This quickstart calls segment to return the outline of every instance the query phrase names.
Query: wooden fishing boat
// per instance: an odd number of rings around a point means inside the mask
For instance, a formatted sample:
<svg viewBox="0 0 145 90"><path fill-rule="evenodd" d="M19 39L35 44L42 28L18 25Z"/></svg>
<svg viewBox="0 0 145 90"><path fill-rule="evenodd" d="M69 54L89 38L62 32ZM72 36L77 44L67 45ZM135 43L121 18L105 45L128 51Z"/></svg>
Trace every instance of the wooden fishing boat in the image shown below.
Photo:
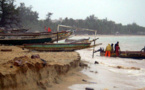
<svg viewBox="0 0 145 90"><path fill-rule="evenodd" d="M64 39L69 37L72 33L71 31L62 31L64 32L50 33L31 33L17 34L11 34L13 33L7 34L0 34L0 44L16 45L29 44L38 43L53 42L55 41Z"/></svg>
<svg viewBox="0 0 145 90"><path fill-rule="evenodd" d="M44 51L71 51L83 49L88 48L94 47L99 45L101 44L91 45L91 43L51 43L49 44L23 44L25 45L21 48L26 48L31 50Z"/></svg>
<svg viewBox="0 0 145 90"><path fill-rule="evenodd" d="M86 39L76 39L78 40L74 39L65 39L65 42L70 43L85 43L89 42L89 40L90 38Z"/></svg>
<svg viewBox="0 0 145 90"><path fill-rule="evenodd" d="M0 29L0 34L3 34L4 32L4 30Z"/></svg>
<svg viewBox="0 0 145 90"><path fill-rule="evenodd" d="M70 43L83 43L92 42L98 39L100 38L98 38L91 40L90 39L90 38L86 39L76 39L78 40L74 39L65 39L65 42Z"/></svg>
<svg viewBox="0 0 145 90"><path fill-rule="evenodd" d="M0 27L0 34L13 33L17 34L15 33L19 34L20 33L25 33L30 29L18 28L20 29L13 28L9 29L5 29L5 27Z"/></svg>
<svg viewBox="0 0 145 90"><path fill-rule="evenodd" d="M145 52L143 51L120 51L119 57L123 58L127 58L140 59L145 59ZM105 56L105 51L100 51L100 56ZM117 57L115 52L113 52L112 54L111 52L111 57Z"/></svg>
<svg viewBox="0 0 145 90"><path fill-rule="evenodd" d="M11 29L13 30L8 30L10 34L11 33L25 33L30 29Z"/></svg>

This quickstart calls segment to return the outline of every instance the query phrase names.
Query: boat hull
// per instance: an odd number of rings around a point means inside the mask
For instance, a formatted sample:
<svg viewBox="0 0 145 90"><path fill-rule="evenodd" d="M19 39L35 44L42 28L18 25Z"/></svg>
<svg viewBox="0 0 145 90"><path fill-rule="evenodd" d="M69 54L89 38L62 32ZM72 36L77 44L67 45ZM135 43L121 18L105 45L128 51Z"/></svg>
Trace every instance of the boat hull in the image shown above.
<svg viewBox="0 0 145 90"><path fill-rule="evenodd" d="M50 38L38 38L36 39L28 39L14 40L0 40L0 44L4 44L13 45L20 45L25 44L38 43L51 42L53 40Z"/></svg>
<svg viewBox="0 0 145 90"><path fill-rule="evenodd" d="M59 33L44 34L24 34L23 36L19 35L15 35L15 34L12 36L11 37L8 33L9 36L1 36L0 43L1 44L11 45L15 45L30 44L38 43L53 42L59 40L60 40L64 39L68 37L73 33L71 32L57 32ZM8 38L5 38L6 37Z"/></svg>
<svg viewBox="0 0 145 90"><path fill-rule="evenodd" d="M72 51L86 48L90 47L90 43L82 43L84 44L80 43L76 43L72 44L30 44L24 45L24 49L25 48L32 50L43 51Z"/></svg>
<svg viewBox="0 0 145 90"><path fill-rule="evenodd" d="M140 59L145 59L145 52L139 51L122 51L120 52L118 57L119 57L123 58L127 58ZM116 55L117 54L113 52L112 54L111 52L111 57L117 57ZM105 52L101 51L100 54L100 56L105 56Z"/></svg>

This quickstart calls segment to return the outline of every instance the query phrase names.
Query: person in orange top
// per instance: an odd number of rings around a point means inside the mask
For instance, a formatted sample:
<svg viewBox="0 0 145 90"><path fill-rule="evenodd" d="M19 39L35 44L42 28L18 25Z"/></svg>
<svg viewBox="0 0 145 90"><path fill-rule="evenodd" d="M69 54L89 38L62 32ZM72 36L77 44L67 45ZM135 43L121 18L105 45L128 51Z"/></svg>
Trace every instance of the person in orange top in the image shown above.
<svg viewBox="0 0 145 90"><path fill-rule="evenodd" d="M111 45L109 43L108 46L107 45L105 52L106 50L105 55L106 56L110 57L111 53Z"/></svg>

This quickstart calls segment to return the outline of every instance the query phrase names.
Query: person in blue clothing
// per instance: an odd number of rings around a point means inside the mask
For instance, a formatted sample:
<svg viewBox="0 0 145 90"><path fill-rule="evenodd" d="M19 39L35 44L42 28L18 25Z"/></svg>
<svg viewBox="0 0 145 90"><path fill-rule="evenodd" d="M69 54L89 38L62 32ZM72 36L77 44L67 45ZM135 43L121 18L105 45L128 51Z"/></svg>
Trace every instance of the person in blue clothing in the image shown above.
<svg viewBox="0 0 145 90"><path fill-rule="evenodd" d="M111 53L115 52L114 51L113 46L114 44L112 42L111 47Z"/></svg>

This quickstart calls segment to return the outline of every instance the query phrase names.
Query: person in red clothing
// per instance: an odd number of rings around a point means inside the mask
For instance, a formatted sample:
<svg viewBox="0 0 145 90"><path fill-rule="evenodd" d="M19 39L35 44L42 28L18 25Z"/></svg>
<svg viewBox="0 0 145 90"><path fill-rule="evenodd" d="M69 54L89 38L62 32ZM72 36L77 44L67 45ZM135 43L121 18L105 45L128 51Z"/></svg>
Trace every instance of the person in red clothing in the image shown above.
<svg viewBox="0 0 145 90"><path fill-rule="evenodd" d="M115 50L116 53L117 58L119 55L119 49L120 51L119 43L118 43L115 48L116 48L116 52Z"/></svg>
<svg viewBox="0 0 145 90"><path fill-rule="evenodd" d="M46 25L45 27L44 25L45 31L47 31Z"/></svg>
<svg viewBox="0 0 145 90"><path fill-rule="evenodd" d="M48 32L51 32L51 30L49 26L48 28Z"/></svg>
<svg viewBox="0 0 145 90"><path fill-rule="evenodd" d="M113 52L116 52L116 47L118 43L119 46L119 42L118 40L114 47L115 51Z"/></svg>
<svg viewBox="0 0 145 90"><path fill-rule="evenodd" d="M49 26L48 29L45 27L47 26L44 27L46 31L51 32L51 30Z"/></svg>

